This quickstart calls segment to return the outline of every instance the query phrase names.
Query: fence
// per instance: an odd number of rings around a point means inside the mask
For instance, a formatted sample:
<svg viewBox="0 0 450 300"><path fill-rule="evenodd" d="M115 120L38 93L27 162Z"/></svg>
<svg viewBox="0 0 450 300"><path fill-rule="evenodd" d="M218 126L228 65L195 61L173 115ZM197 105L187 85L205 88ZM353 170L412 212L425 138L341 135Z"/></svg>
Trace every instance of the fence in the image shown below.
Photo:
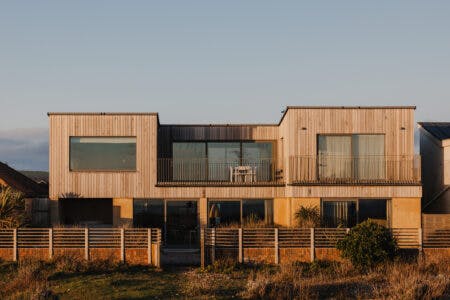
<svg viewBox="0 0 450 300"><path fill-rule="evenodd" d="M357 184L359 183L366 184L370 183L379 184L418 184L421 180L421 164L419 155L407 156L379 156L375 155L365 156L345 156L323 155L321 156L291 156L289 159L290 181L294 184L309 184L313 183L322 184L351 183Z"/></svg>
<svg viewBox="0 0 450 300"><path fill-rule="evenodd" d="M286 262L301 261L312 261L316 259L340 260L340 254L336 248L336 244L339 240L343 239L350 229L344 228L235 228L208 228L201 231L202 246L202 265L212 262L218 257L231 257L242 263L248 261L263 261L277 264ZM424 231L420 228L393 228L391 231L400 249L404 249L441 248L450 248L450 229L443 229L436 231Z"/></svg>
<svg viewBox="0 0 450 300"><path fill-rule="evenodd" d="M23 258L30 257L44 259L50 259L55 256L59 255L70 254L81 257L87 260L102 259L111 259L132 264L148 264L160 267L160 258L161 230L153 228L19 228L17 229L0 229L0 258L7 260L11 260L16 261Z"/></svg>

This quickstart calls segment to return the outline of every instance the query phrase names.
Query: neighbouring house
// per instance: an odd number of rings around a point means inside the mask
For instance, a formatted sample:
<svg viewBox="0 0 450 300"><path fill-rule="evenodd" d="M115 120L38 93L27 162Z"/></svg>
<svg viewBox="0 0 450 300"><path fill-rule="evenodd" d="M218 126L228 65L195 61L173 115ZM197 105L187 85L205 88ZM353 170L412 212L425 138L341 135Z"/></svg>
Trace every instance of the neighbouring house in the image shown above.
<svg viewBox="0 0 450 300"><path fill-rule="evenodd" d="M28 177L4 163L0 162L0 186L7 186L19 191L24 195L26 202L26 210L30 217L32 225L37 226L45 226L49 224L50 220L49 212L48 189L48 183L39 183Z"/></svg>
<svg viewBox="0 0 450 300"><path fill-rule="evenodd" d="M420 122L420 149L422 160L423 204L423 211L428 214L450 214L450 122ZM450 219L448 223L450 226Z"/></svg>
<svg viewBox="0 0 450 300"><path fill-rule="evenodd" d="M49 175L52 223L69 225L159 227L163 229L165 242L168 247L194 247L198 244L199 228L210 226L265 224L279 226L296 226L295 212L302 206L319 208L325 227L352 226L369 218L374 219L392 228L421 228L421 188L420 157L414 154L414 107L288 107L277 124L201 124L197 125L161 124L157 113L48 113L50 125L50 171Z"/></svg>

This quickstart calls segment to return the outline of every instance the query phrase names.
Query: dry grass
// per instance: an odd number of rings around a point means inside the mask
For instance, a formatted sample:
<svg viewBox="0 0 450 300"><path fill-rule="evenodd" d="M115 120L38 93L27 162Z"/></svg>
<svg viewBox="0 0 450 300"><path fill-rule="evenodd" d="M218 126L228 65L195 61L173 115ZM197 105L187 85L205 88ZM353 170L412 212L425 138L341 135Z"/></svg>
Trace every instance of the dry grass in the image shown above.
<svg viewBox="0 0 450 300"><path fill-rule="evenodd" d="M433 264L397 262L388 264L371 271L362 273L345 263L325 263L302 264L282 266L278 272L255 272L249 277L246 290L242 294L245 298L256 299L291 299L332 298L342 299L351 298L413 299L431 299L439 297L450 297L450 272L449 268L450 262L446 261L439 265Z"/></svg>

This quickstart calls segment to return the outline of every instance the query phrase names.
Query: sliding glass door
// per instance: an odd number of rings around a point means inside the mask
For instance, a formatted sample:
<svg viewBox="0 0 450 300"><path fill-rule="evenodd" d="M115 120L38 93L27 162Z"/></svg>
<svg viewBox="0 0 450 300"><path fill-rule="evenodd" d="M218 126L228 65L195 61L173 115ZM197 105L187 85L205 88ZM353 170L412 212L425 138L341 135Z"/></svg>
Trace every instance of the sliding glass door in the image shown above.
<svg viewBox="0 0 450 300"><path fill-rule="evenodd" d="M386 165L384 153L385 146L384 139L384 135L374 134L356 134L352 135L318 135L318 171L319 179L355 179L362 180L385 179Z"/></svg>

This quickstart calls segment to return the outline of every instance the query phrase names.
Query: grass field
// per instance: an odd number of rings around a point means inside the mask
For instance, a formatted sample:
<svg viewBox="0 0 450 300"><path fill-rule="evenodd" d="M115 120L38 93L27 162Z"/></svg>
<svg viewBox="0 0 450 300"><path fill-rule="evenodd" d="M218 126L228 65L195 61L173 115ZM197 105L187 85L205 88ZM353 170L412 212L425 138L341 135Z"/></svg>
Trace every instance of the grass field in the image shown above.
<svg viewBox="0 0 450 300"><path fill-rule="evenodd" d="M447 261L440 264L411 263L399 262L387 264L373 270L362 272L354 269L349 264L330 262L300 263L280 267L263 265L242 266L229 261L221 261L205 269L193 268L166 268L162 270L144 266L128 266L107 261L85 262L66 257L59 257L50 262L34 261L25 261L19 264L5 262L0 264L0 299L172 299L183 298L208 299L212 298L221 299L239 298L256 299L294 299L327 298L343 299L350 298L419 299L430 299L438 297L446 299L450 296L450 265Z"/></svg>

